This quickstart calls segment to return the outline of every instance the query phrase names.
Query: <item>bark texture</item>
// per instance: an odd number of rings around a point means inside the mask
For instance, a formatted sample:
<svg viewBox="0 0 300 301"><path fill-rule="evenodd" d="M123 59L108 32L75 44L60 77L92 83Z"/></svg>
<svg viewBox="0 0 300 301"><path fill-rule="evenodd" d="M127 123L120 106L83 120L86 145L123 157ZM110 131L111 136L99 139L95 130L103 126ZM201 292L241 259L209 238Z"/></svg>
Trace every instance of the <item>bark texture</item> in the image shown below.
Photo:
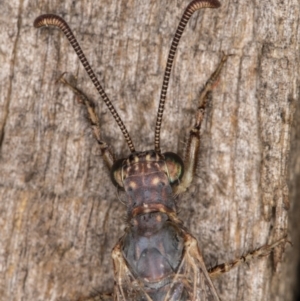
<svg viewBox="0 0 300 301"><path fill-rule="evenodd" d="M73 300L97 290L110 291L113 286L113 270L110 251L124 230L126 210L111 182L81 105L67 88L54 82L65 70L76 77L78 86L96 102L102 128L102 136L113 148L118 157L126 157L129 152L116 124L98 95L65 37L56 29L35 30L32 25L35 18L42 13L55 13L64 17L74 31L87 57L134 139L137 150L153 149L155 119L166 60L171 40L182 13L189 1L160 0L154 1L103 0L29 1L4 0L0 2L0 215L0 300ZM197 238L207 264L211 265L234 259L257 247L273 242L288 232L294 246L287 249L281 262L282 249L277 249L273 256L259 260L225 274L214 282L222 300L226 301L295 300L297 267L299 263L300 165L299 48L300 32L298 0L250 1L228 0L217 10L206 9L194 14L181 40L171 78L162 128L162 151L173 151L183 155L185 137L193 123L199 90L220 60L222 51L232 54L222 72L220 82L213 92L202 129L200 158L194 183L187 193L180 198L181 216L186 225Z"/></svg>

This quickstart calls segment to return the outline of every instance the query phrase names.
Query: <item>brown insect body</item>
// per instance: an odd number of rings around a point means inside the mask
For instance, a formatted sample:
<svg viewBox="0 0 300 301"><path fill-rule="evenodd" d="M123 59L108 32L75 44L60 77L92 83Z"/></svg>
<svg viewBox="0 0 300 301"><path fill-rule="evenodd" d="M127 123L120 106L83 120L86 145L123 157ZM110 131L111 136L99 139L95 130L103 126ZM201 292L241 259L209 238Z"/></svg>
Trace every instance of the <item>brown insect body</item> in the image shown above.
<svg viewBox="0 0 300 301"><path fill-rule="evenodd" d="M112 168L112 181L125 190L126 196L126 204L128 208L128 226L124 235L115 247L112 254L114 262L115 276L115 300L134 300L138 301L147 300L159 301L164 300L180 300L184 301L191 300L219 300L219 299L205 266L195 238L187 231L177 216L175 192L184 174L182 160L174 153L161 154L153 150L131 154L127 159L117 161ZM195 139L199 139L199 137L191 135Z"/></svg>
<svg viewBox="0 0 300 301"><path fill-rule="evenodd" d="M205 110L207 95L212 89L212 85L218 77L222 67L227 59L225 55L200 94L195 126L190 132L184 164L179 156L173 153L160 154L160 130L169 79L176 50L183 31L192 14L198 9L207 7L216 8L221 4L216 0L194 0L188 6L183 15L176 32L170 50L162 87L155 132L155 151L136 152L131 139L126 128L112 104L103 90L72 32L66 22L61 18L55 15L43 15L37 18L34 23L35 27L52 25L58 27L63 31L73 47L91 79L114 117L122 132L132 153L128 158L116 161L108 146L100 137L100 123L90 100L80 91L62 79L63 82L72 88L86 106L95 137L102 151L102 155L110 170L113 183L119 188L124 189L127 197L128 217L128 226L125 234L113 249L112 255L114 263L115 278L114 299L127 301L132 300L141 301L180 300L185 301L190 300L217 301L219 298L208 274L196 241L183 226L177 216L175 199L178 194L185 191L192 181L198 156L201 124Z"/></svg>
<svg viewBox="0 0 300 301"><path fill-rule="evenodd" d="M129 272L133 279L140 281L140 292L139 293L125 282L122 288L125 300L135 297L135 300L145 300L145 293L153 300L165 300L167 294L169 294L168 300L187 300L189 289L181 281L173 283L174 276L175 276L182 259L184 244L184 232L176 215L176 206L173 192L168 175L169 173L167 164L164 156L153 151L135 153L123 162L122 169L124 188L127 197L128 215L128 221L129 225L125 235L120 240L113 253L118 253L120 248ZM120 289L119 283L116 289Z"/></svg>
<svg viewBox="0 0 300 301"><path fill-rule="evenodd" d="M224 54L216 69L204 86L199 96L199 101L194 125L189 134L184 162L175 154L170 152L162 154L160 150L160 131L167 89L175 53L181 36L188 21L196 10L207 7L216 8L221 5L217 0L194 0L187 7L180 22L171 45L164 77L156 123L154 150L142 152L136 152L132 141L125 126L114 107L103 90L72 32L66 22L57 15L42 15L35 20L34 26L39 27L51 25L58 27L62 30L70 42L99 93L105 102L121 130L131 152L130 156L126 159L116 160L109 146L100 137L100 123L94 109L94 104L79 90L61 78L62 82L71 87L86 107L94 135L98 143L105 161L111 173L112 181L116 187L125 191L127 210L127 221L128 225L124 235L115 246L112 253L115 277L114 300L132 301L186 301L190 300L207 301L216 301L220 300L211 280L215 276L254 257L265 256L276 246L286 240L283 239L270 246L263 247L231 263L218 266L212 269L209 274L206 268L196 240L187 230L177 216L176 200L177 196L188 188L192 181L197 163L200 141L200 130L205 111L207 98L220 74L222 68L228 57Z"/></svg>

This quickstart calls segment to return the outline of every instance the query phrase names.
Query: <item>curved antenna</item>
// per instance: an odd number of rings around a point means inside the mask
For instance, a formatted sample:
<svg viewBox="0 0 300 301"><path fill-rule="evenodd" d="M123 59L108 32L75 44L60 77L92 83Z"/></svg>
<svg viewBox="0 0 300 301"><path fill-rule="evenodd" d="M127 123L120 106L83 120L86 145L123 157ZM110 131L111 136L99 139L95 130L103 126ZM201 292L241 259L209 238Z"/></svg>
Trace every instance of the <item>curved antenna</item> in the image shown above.
<svg viewBox="0 0 300 301"><path fill-rule="evenodd" d="M46 14L42 15L35 19L34 23L34 27L38 28L51 25L60 28L67 38L75 51L81 62L83 66L93 83L102 98L113 116L122 132L131 152L136 152L131 138L124 124L116 110L100 84L96 76L86 58L74 35L65 20L58 16L53 14Z"/></svg>
<svg viewBox="0 0 300 301"><path fill-rule="evenodd" d="M194 0L189 4L184 12L176 31L169 52L163 81L160 98L157 116L155 131L155 151L160 153L160 133L163 114L166 97L170 76L175 54L181 37L187 23L194 12L202 8L217 8L221 5L218 0Z"/></svg>

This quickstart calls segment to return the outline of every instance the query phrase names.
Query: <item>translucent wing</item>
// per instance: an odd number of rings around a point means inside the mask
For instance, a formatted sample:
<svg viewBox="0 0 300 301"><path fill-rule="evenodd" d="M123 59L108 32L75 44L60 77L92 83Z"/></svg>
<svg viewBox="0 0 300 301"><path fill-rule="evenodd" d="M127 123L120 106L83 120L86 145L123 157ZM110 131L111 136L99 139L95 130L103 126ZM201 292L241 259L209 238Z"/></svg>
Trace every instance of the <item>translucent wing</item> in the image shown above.
<svg viewBox="0 0 300 301"><path fill-rule="evenodd" d="M136 277L129 267L122 253L123 243L122 245L122 238L113 250L113 257L115 272L115 277L114 300L123 301L211 301L220 301L220 300L207 271L197 243L196 239L180 227L181 233L184 243L182 258L177 271L155 283L146 282Z"/></svg>
<svg viewBox="0 0 300 301"><path fill-rule="evenodd" d="M152 301L149 295L145 292L143 283L137 280L137 279L130 270L123 255L122 251L123 247L123 243L122 238L114 248L112 254L114 265L115 278L114 293L114 301L128 301L130 300L135 301L139 300Z"/></svg>
<svg viewBox="0 0 300 301"><path fill-rule="evenodd" d="M193 236L186 232L185 231L184 239L185 237L184 251L182 260L175 277L174 276L173 283L176 283L181 281L185 283L188 287L189 296L187 300L204 301L220 301L220 300L212 282L208 272L205 266L201 253L198 246L197 241ZM168 300L176 300L174 299L165 299Z"/></svg>

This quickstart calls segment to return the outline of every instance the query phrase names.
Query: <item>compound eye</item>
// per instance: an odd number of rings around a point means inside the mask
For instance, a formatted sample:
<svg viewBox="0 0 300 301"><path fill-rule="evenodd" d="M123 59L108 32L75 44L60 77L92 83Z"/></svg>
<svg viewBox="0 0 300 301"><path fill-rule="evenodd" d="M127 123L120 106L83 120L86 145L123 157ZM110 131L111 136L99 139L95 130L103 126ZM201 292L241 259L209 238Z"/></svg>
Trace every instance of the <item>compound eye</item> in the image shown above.
<svg viewBox="0 0 300 301"><path fill-rule="evenodd" d="M118 159L113 165L110 173L111 179L114 185L118 188L124 190L124 188L122 178L122 171L123 161L126 159Z"/></svg>
<svg viewBox="0 0 300 301"><path fill-rule="evenodd" d="M184 171L184 165L183 161L180 156L172 152L167 152L162 155L164 155L166 164L168 169L169 179L170 184L176 184L179 182L183 175Z"/></svg>

